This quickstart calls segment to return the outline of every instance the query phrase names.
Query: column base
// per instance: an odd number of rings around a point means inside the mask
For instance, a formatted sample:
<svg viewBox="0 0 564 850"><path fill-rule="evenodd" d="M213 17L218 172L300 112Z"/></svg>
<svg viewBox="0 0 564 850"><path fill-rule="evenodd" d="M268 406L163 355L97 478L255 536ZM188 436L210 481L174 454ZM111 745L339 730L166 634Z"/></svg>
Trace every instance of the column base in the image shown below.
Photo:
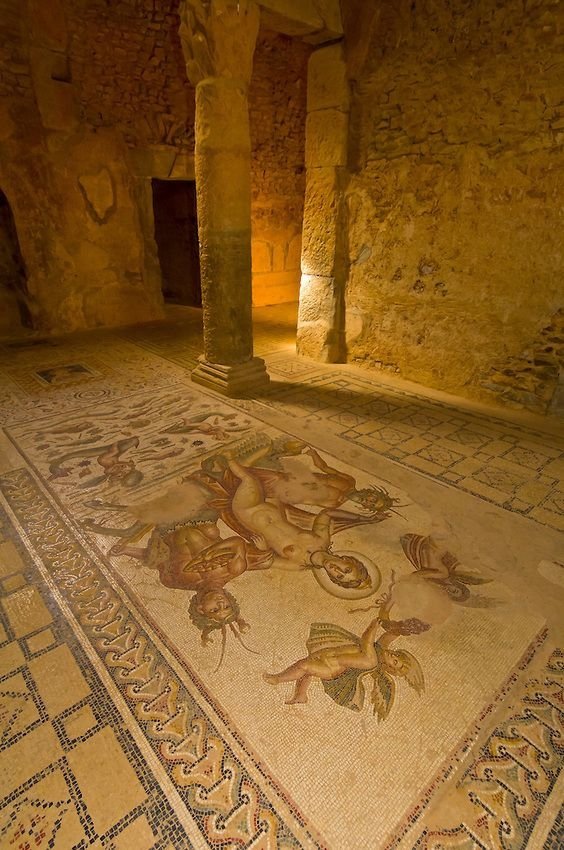
<svg viewBox="0 0 564 850"><path fill-rule="evenodd" d="M264 362L261 358L255 357L244 363L232 365L226 365L208 362L201 356L199 364L191 374L191 380L228 397L236 398L256 395L265 390L269 385L270 379Z"/></svg>

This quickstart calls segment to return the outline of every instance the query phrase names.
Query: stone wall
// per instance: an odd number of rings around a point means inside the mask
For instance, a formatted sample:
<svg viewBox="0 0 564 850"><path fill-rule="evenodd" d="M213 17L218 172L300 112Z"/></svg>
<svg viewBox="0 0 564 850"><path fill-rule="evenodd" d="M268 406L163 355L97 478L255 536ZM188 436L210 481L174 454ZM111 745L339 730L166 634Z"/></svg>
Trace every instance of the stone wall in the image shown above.
<svg viewBox="0 0 564 850"><path fill-rule="evenodd" d="M0 0L0 188L9 198L28 275L29 309L34 326L48 332L155 319L162 315L161 279L155 243L150 177L193 179L194 93L187 80L178 31L178 0L52 0L29 0L24 7L15 0ZM309 47L284 36L260 35L251 96L251 120L253 139L253 224L256 303L276 303L297 298L303 194L303 144L305 113L305 64Z"/></svg>
<svg viewBox="0 0 564 850"><path fill-rule="evenodd" d="M0 191L0 329L4 332L28 323L25 271L21 257L11 210L4 194Z"/></svg>
<svg viewBox="0 0 564 850"><path fill-rule="evenodd" d="M369 5L360 0L344 0L347 60L353 91L349 149L348 228L350 271L347 296L348 359L379 366L428 385L483 399L547 410L563 347L550 351L553 376L548 382L526 380L521 393L508 390L508 382L499 379L503 369L516 371L514 385L522 382L516 362L533 357L563 300L564 254L561 249L563 180L561 163L564 138L564 5L556 0L516 0L510 4L491 0L397 0Z"/></svg>
<svg viewBox="0 0 564 850"><path fill-rule="evenodd" d="M253 300L256 305L274 304L297 300L299 291L301 243L305 182L304 148L305 140L307 60L311 49L298 40L280 35L261 33L257 44L249 99L252 151Z"/></svg>
<svg viewBox="0 0 564 850"><path fill-rule="evenodd" d="M117 128L131 149L159 148L161 156L171 147L191 155L194 147L194 92L187 79L178 31L178 0L122 0L110 6L103 0L65 0L70 36L71 66L79 97L82 120L90 126ZM305 88L306 64L310 48L299 40L263 31L257 43L249 101L253 154L252 182L253 256L253 301L258 305L296 300L298 295L304 186Z"/></svg>
<svg viewBox="0 0 564 850"><path fill-rule="evenodd" d="M564 413L564 307L551 316L550 323L544 326L523 352L494 365L484 381L483 386L499 395L509 403L514 403L535 410L544 411L548 409L554 412Z"/></svg>
<svg viewBox="0 0 564 850"><path fill-rule="evenodd" d="M69 57L69 38L63 6L54 0L47 5L40 0L29 0L25 7L13 0L0 0L0 43L4 45L0 55L0 84L3 95L0 102L0 190L6 195L12 212L27 278L26 305L32 326L46 332L64 332L82 328L150 320L162 316L162 297L146 272L140 215L135 198L135 188L126 161L126 151L120 131L107 127L94 128L80 121L77 90Z"/></svg>
<svg viewBox="0 0 564 850"><path fill-rule="evenodd" d="M128 145L167 144L194 149L194 93L187 80L183 56L178 33L178 0L119 0L110 4L104 0L64 0L69 30L69 52L73 79L77 89L82 120L92 127L113 127L120 131Z"/></svg>

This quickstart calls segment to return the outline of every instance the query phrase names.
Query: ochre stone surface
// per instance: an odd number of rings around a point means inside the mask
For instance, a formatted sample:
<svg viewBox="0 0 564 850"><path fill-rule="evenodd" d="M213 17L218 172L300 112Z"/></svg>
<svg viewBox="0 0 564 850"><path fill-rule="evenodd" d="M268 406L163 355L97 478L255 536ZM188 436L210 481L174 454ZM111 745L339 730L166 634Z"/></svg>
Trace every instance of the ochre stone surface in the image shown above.
<svg viewBox="0 0 564 850"><path fill-rule="evenodd" d="M493 0L383 4L377 11L372 4L350 0L343 4L346 31L347 63L354 90L350 146L352 173L347 193L350 273L347 289L348 359L394 369L407 378L464 395L541 409L549 408L563 349L551 351L551 378L525 377L517 363L527 359L563 302L564 255L561 249L561 224L564 75L561 57L564 40L564 6L551 0L502 4ZM504 369L515 370L517 375L499 379Z"/></svg>
<svg viewBox="0 0 564 850"><path fill-rule="evenodd" d="M296 301L299 293L301 236L305 185L304 156L306 109L306 86L307 60L311 49L300 41L266 32L259 35L249 93L249 109L252 151L251 167L252 173L253 293L253 303L257 306ZM272 261L264 260L268 253Z"/></svg>
<svg viewBox="0 0 564 850"><path fill-rule="evenodd" d="M518 406L523 406L543 412L548 408L557 413L564 413L564 307L554 314L549 324L542 328L535 338L521 354L494 365L483 382L483 386L495 393L499 393L506 403Z"/></svg>
<svg viewBox="0 0 564 850"><path fill-rule="evenodd" d="M340 8L340 0L261 0L261 14L266 26L279 32L292 36L303 37L305 41L315 45L341 38L343 32Z"/></svg>
<svg viewBox="0 0 564 850"><path fill-rule="evenodd" d="M68 60L68 42L63 5L53 3L51 23L42 24L45 14L34 15L34 5L29 5L32 27L13 0L1 0L0 17L2 34L0 56L0 91L3 116L0 143L0 188L5 194L13 217L25 272L26 308L32 326L46 332L70 331L84 327L144 321L162 316L162 296L146 272L141 218L135 197L135 187L126 162L126 149L119 131L106 127L93 128L78 122L77 99Z"/></svg>
<svg viewBox="0 0 564 850"><path fill-rule="evenodd" d="M151 177L194 180L194 89L187 78L179 34L179 0L124 0L112 5L103 0L58 0L46 6L37 0L23 7L14 0L0 0L0 188L9 198L27 270L31 317L37 329L56 332L97 325L109 312L112 325L157 318L162 315L161 272L155 244ZM250 94L252 161L252 239L266 244L277 264L254 274L253 299L258 305L296 300L299 286L299 264L295 246L301 235L304 189L305 74L310 47L297 40L264 31L259 38ZM85 187L99 174L97 186L90 194L110 193L108 178L101 177L103 168L110 174L117 208L108 207L108 217L97 214ZM101 157L96 161L90 157L86 171L77 166L89 138ZM98 284L89 282L93 268L105 270ZM80 246L75 227L97 249ZM108 296L114 284L123 291Z"/></svg>
<svg viewBox="0 0 564 850"><path fill-rule="evenodd" d="M348 169L349 115L350 97L342 43L319 48L311 55L308 68L308 115L306 125L306 157L307 173L303 228L300 299L297 336L297 350L301 354L327 362L341 362L346 359L345 338L345 290L348 270L346 192L349 179Z"/></svg>
<svg viewBox="0 0 564 850"><path fill-rule="evenodd" d="M204 326L204 358L210 363L230 366L247 362L252 358L251 271L251 151L247 92L252 72L252 61L259 27L260 10L254 2L245 2L235 5L228 0L213 0L205 5L198 0L186 0L181 7L181 37L187 73L196 90L196 120L195 161Z"/></svg>
<svg viewBox="0 0 564 850"><path fill-rule="evenodd" d="M28 320L26 281L24 268L12 214L7 200L4 194L0 192L0 328L4 333Z"/></svg>
<svg viewBox="0 0 564 850"><path fill-rule="evenodd" d="M342 42L324 47L316 51L311 55L308 68L307 108L310 113L318 110L336 107L348 112L350 96L346 65L344 59Z"/></svg>
<svg viewBox="0 0 564 850"><path fill-rule="evenodd" d="M17 138L2 144L3 161L0 170L0 184L4 187L13 212L27 275L28 305L34 326L45 331L70 331L80 328L150 320L160 315L160 293L150 288L145 278L144 259L140 216L134 200L132 180L127 170L121 141L113 130L101 130L96 133L84 130L72 136L50 137L50 148L38 145L29 149L29 156L22 160Z"/></svg>

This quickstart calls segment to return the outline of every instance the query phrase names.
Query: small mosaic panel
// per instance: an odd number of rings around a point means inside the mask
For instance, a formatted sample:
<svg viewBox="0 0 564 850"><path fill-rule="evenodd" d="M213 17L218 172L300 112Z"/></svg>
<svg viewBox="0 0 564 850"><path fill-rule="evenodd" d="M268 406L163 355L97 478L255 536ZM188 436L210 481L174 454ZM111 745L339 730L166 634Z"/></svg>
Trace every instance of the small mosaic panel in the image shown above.
<svg viewBox="0 0 564 850"><path fill-rule="evenodd" d="M112 369L99 361L89 358L89 363L61 361L60 355L56 358L45 357L46 364L38 368L34 368L13 366L7 370L11 380L28 394L32 395L39 390L47 391L53 388L69 388L108 377L114 374Z"/></svg>

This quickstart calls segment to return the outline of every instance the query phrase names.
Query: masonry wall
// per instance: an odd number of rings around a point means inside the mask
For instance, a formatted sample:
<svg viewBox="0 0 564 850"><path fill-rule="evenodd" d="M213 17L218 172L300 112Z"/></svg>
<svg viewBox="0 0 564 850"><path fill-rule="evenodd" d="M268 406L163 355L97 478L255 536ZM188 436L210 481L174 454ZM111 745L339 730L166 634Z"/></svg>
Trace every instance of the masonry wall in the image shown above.
<svg viewBox="0 0 564 850"><path fill-rule="evenodd" d="M561 245L564 194L562 156L564 137L564 7L555 0L516 0L510 3L484 0L384 0L377 4L343 0L348 70L353 90L349 152L350 179L347 191L350 273L347 296L347 339L349 360L373 364L424 384L483 399L544 410L556 405L563 364L562 308L564 301L564 255Z"/></svg>
<svg viewBox="0 0 564 850"><path fill-rule="evenodd" d="M162 315L162 299L154 281L147 275L141 218L135 196L135 186L127 162L127 149L120 131L112 126L94 127L81 120L78 93L73 77L69 51L69 37L63 5L55 0L46 5L39 0L29 0L25 7L13 0L0 0L0 188L6 196L14 221L26 275L25 312L33 326L46 332L72 331L76 329L148 320Z"/></svg>
<svg viewBox="0 0 564 850"><path fill-rule="evenodd" d="M71 62L79 96L82 119L92 127L117 127L131 148L173 147L192 155L194 144L194 92L187 79L178 32L178 0L163 0L156 5L152 0L124 0L111 9L101 0L85 4L76 0L65 0L71 33ZM262 31L257 42L249 100L252 148L253 299L257 306L297 300L300 274L301 233L305 184L304 160L307 61L311 48L300 40Z"/></svg>
<svg viewBox="0 0 564 850"><path fill-rule="evenodd" d="M162 315L161 279L154 234L150 177L193 179L194 93L187 80L178 31L178 0L119 0L108 4L105 0L29 0L24 8L17 0L0 0L0 188L8 198L28 276L25 306L35 327L50 332L155 319ZM260 33L250 100L253 149L253 228L254 300L258 305L296 299L298 288L302 207L305 107L305 67L309 47L286 36Z"/></svg>
<svg viewBox="0 0 564 850"><path fill-rule="evenodd" d="M249 96L252 154L253 304L260 305L297 301L299 294L301 242L305 185L305 142L307 61L311 48L299 40L270 33L261 33L258 41Z"/></svg>

